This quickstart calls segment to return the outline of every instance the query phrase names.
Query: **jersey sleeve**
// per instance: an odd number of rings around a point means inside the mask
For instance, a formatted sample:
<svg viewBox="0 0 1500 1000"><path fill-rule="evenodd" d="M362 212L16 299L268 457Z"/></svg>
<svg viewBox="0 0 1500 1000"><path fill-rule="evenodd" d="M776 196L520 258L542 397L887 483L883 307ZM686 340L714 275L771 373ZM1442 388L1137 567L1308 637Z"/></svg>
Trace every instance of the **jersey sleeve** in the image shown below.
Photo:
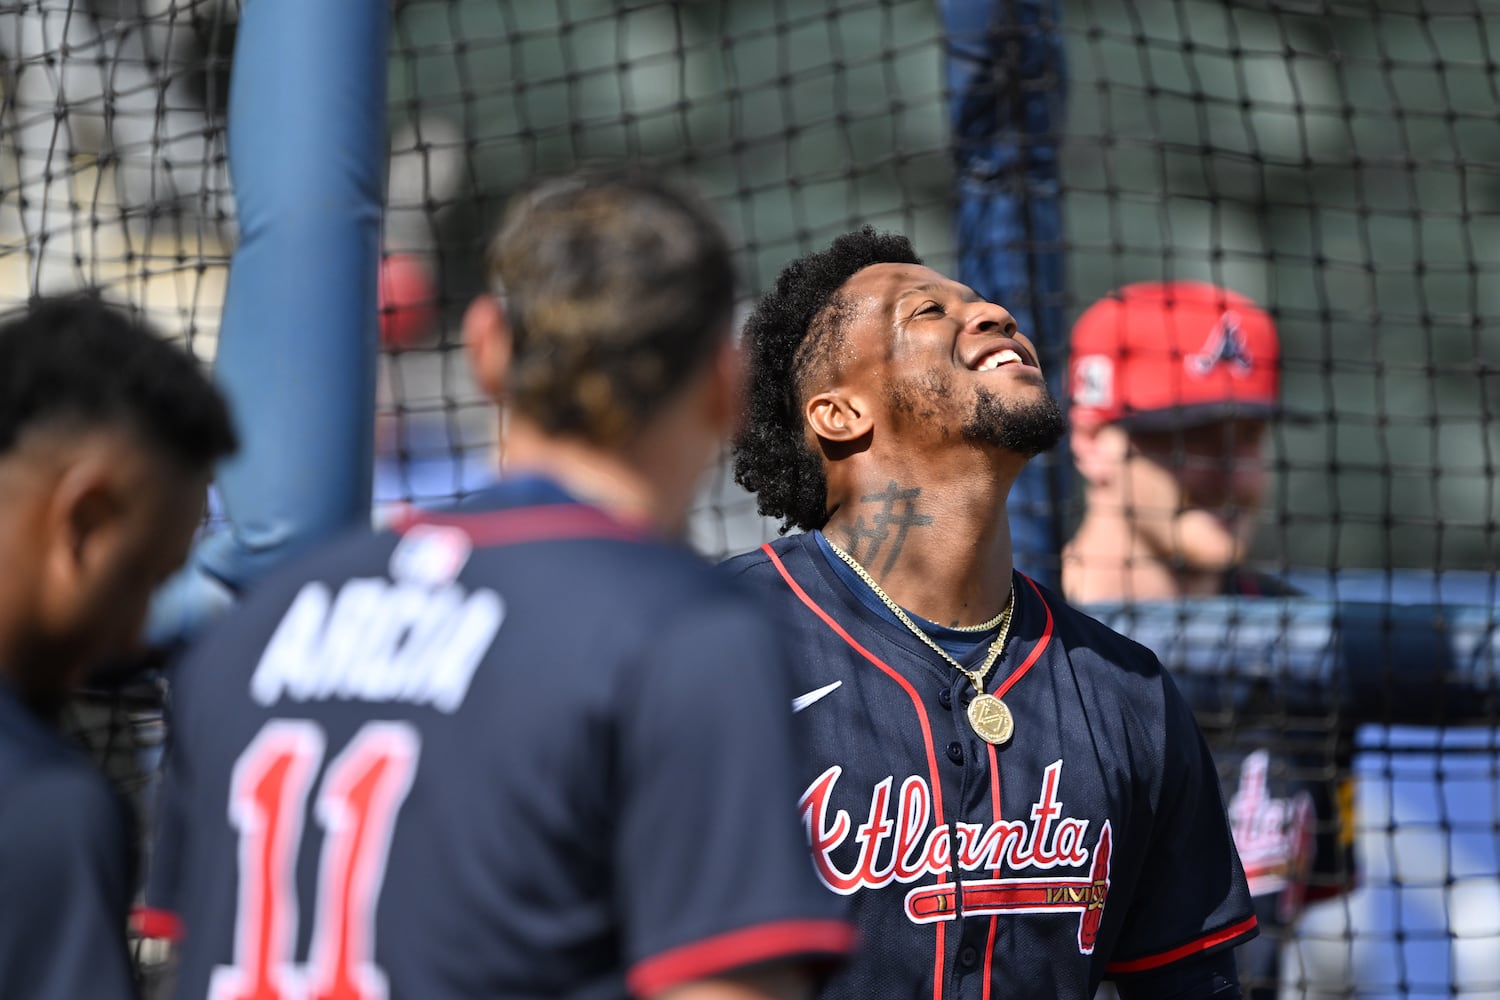
<svg viewBox="0 0 1500 1000"><path fill-rule="evenodd" d="M0 996L45 1000L125 1000L136 996L125 934L132 877L126 811L102 777L80 768L49 769L8 790L0 813L0 951Z"/></svg>
<svg viewBox="0 0 1500 1000"><path fill-rule="evenodd" d="M614 861L619 881L630 990L647 998L682 984L762 964L784 961L826 962L848 953L854 932L842 918L842 903L817 883L796 813L789 683L781 641L770 624L731 600L715 600L665 624L629 677L633 689L622 694L618 758L620 802Z"/></svg>
<svg viewBox="0 0 1500 1000"><path fill-rule="evenodd" d="M1165 732L1163 749L1163 780L1140 884L1106 973L1121 982L1122 994L1137 996L1166 996L1156 991L1159 979L1171 979L1173 965L1227 950L1256 936L1257 924L1241 863L1231 836L1216 773L1206 743L1186 703L1169 676L1163 673Z"/></svg>
<svg viewBox="0 0 1500 1000"><path fill-rule="evenodd" d="M1122 980L1117 988L1122 1000L1242 1000L1243 993L1239 985L1236 956L1232 949L1217 952L1199 953L1193 957L1172 963L1153 974Z"/></svg>

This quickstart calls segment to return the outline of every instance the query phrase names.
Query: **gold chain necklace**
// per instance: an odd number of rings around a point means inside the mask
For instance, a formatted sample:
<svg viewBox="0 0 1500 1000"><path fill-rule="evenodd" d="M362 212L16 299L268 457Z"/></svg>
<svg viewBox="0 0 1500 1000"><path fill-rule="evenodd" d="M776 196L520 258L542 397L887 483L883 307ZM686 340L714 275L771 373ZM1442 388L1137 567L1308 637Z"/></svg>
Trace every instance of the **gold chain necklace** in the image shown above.
<svg viewBox="0 0 1500 1000"><path fill-rule="evenodd" d="M1008 599L1006 606L997 615L985 622L971 626L949 625L944 627L951 631L957 632L978 634L992 631L1004 624L1010 613L1011 603Z"/></svg>
<svg viewBox="0 0 1500 1000"><path fill-rule="evenodd" d="M1014 732L1014 721L1011 712L1001 699L985 691L984 678L1003 652L1008 635L1014 603L1014 585L1002 612L992 621L999 626L999 633L992 643L985 659L976 670L966 669L923 630L917 626L899 605L885 592L862 565L825 535L830 548L848 565L907 629L938 654L954 668L969 679L977 694L966 709L969 721L976 734L992 745L1003 745L1009 742ZM982 626L965 629L977 631Z"/></svg>

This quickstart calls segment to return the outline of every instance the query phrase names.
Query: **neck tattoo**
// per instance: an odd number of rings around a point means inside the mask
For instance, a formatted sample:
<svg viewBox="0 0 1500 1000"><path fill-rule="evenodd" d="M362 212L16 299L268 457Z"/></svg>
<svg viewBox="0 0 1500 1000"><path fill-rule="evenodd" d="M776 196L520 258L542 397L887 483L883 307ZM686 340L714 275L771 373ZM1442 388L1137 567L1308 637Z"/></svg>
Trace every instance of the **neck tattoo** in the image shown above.
<svg viewBox="0 0 1500 1000"><path fill-rule="evenodd" d="M966 669L923 630L912 621L910 617L879 585L862 565L825 535L830 548L850 567L906 628L956 670L968 678L976 693L967 710L969 721L976 734L990 744L1001 746L1009 742L1014 732L1014 719L1009 709L1001 699L986 692L984 678L1002 654L1008 637L1014 603L1014 585L1002 611L988 622L959 630L976 632L998 627L999 631L982 663L974 670Z"/></svg>

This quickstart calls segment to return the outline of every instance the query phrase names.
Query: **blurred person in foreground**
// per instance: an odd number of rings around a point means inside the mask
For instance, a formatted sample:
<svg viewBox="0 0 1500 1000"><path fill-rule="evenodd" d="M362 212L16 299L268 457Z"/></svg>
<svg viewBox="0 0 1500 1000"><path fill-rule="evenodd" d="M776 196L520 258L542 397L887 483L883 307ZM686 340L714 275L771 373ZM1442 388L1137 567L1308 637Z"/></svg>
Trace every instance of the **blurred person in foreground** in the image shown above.
<svg viewBox="0 0 1500 1000"><path fill-rule="evenodd" d="M747 421L735 444L735 476L758 497L760 511L802 530L728 562L727 569L781 606L794 640L803 817L816 868L830 891L850 898L866 948L830 982L826 997L1086 1000L1109 977L1127 998L1239 998L1233 947L1257 933L1245 882L1229 836L1212 761L1185 702L1150 651L1085 616L1013 568L1006 496L1027 460L1058 443L1065 419L1044 381L1035 348L1006 309L922 264L906 238L865 228L790 264L745 323L751 377Z"/></svg>
<svg viewBox="0 0 1500 1000"><path fill-rule="evenodd" d="M1070 366L1072 451L1085 488L1083 519L1063 553L1063 586L1068 599L1086 606L1221 596L1287 596L1295 592L1274 578L1246 568L1270 481L1265 450L1270 423L1281 415L1278 336L1270 316L1246 297L1207 283L1182 281L1128 285L1091 306L1074 325ZM1349 726L1329 725L1329 718L1276 720L1257 713L1247 725L1244 706L1227 703L1210 677L1180 678L1208 736L1228 800L1228 815L1264 934L1239 951L1240 972L1253 1000L1270 1000L1277 995L1281 944L1305 902L1346 892L1353 881L1353 793Z"/></svg>
<svg viewBox="0 0 1500 1000"><path fill-rule="evenodd" d="M311 996L418 998L664 996L692 1000L799 997L852 946L852 931L814 879L796 823L783 647L754 603L677 541L695 490L737 414L740 371L730 336L735 281L727 241L697 197L659 178L625 170L588 172L544 183L512 200L491 253L497 296L475 300L464 321L471 366L484 391L507 415L505 479L451 511L407 516L390 531L351 534L266 580L175 669L162 839L179 864L158 866L152 901L172 905L181 930L178 997L262 998L297 982Z"/></svg>
<svg viewBox="0 0 1500 1000"><path fill-rule="evenodd" d="M79 748L60 732L62 709L95 668L135 653L151 592L183 562L202 515L214 463L237 447L225 403L191 356L90 294L40 300L0 321L0 566L0 799L0 996L21 1000L113 1000L137 995L125 938L127 913L135 888L135 820L129 806Z"/></svg>

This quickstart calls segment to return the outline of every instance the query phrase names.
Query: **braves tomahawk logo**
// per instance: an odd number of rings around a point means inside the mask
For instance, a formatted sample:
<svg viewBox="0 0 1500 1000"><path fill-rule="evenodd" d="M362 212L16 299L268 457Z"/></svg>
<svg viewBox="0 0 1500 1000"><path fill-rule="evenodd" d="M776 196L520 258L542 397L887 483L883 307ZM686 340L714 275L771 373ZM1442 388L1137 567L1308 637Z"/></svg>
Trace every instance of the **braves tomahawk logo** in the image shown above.
<svg viewBox="0 0 1500 1000"><path fill-rule="evenodd" d="M1006 913L1080 912L1078 942L1081 954L1092 954L1110 885L1111 823L1105 820L1092 850L1085 846L1090 820L1063 816L1058 794L1063 762L1059 760L1045 767L1040 791L1027 820L998 819L988 825L961 822L927 825L932 817L932 794L925 779L909 775L895 791L894 777L887 777L873 788L867 820L856 828L848 811L831 809L830 800L843 768L835 764L822 773L803 794L799 803L818 875L829 888L842 895L966 872L1075 869L1085 874L971 879L914 887L905 896L905 913L913 923L924 924L966 916ZM833 856L852 836L859 849L853 869L841 870Z"/></svg>

